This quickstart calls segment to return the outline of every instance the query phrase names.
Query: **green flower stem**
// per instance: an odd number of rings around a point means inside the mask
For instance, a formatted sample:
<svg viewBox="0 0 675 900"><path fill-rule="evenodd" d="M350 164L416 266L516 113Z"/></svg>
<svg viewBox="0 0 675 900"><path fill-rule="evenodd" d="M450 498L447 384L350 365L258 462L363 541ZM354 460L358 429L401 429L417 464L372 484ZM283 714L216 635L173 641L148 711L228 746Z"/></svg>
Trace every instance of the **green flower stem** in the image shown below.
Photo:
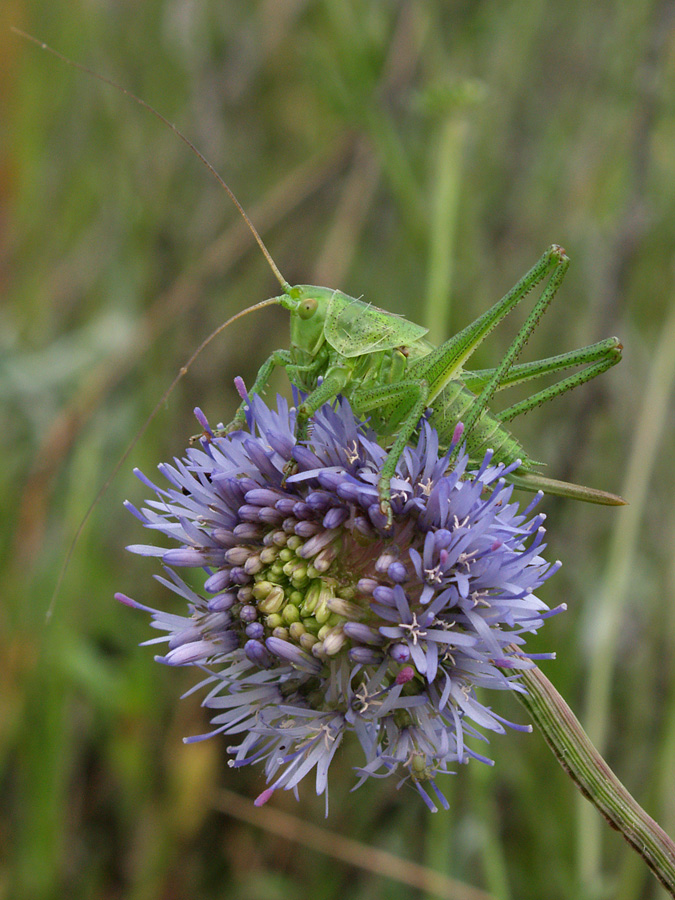
<svg viewBox="0 0 675 900"><path fill-rule="evenodd" d="M537 667L524 671L522 681L529 694L516 694L543 733L545 739L563 768L570 776L581 792L600 812L612 827L616 829L643 859L671 896L675 897L675 844L662 829L639 805L621 783L598 752L565 701Z"/></svg>

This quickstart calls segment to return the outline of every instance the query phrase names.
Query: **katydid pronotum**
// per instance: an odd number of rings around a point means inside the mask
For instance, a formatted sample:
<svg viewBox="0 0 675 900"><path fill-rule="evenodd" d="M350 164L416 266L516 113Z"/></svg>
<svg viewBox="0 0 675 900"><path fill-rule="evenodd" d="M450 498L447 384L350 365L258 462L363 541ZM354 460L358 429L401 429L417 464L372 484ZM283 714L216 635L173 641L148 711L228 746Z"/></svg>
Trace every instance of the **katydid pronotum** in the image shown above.
<svg viewBox="0 0 675 900"><path fill-rule="evenodd" d="M545 477L503 423L601 374L620 360L622 345L613 337L580 349L520 365L516 359L560 286L570 261L561 247L553 244L527 274L504 297L472 323L437 348L425 340L426 328L334 289L307 285L291 286L281 274L261 238L231 189L190 141L176 127L142 99L108 79L71 60L26 33L12 29L70 65L122 91L163 121L187 144L225 190L246 223L281 286L283 294L243 310L210 335L182 369L150 417L154 414L206 344L228 324L246 313L271 304L280 304L291 313L291 348L275 351L261 367L249 393L262 393L275 366L284 368L291 383L306 393L297 411L297 439L306 439L311 417L321 405L341 394L349 400L356 413L365 415L388 451L378 487L381 508L387 527L393 523L390 483L405 447L414 435L424 414L438 433L441 448L448 448L460 422L470 459L478 461L490 447L495 461L520 465L507 476L516 487L607 505L621 505L625 502L614 494ZM545 284L537 302L497 368L471 372L463 367L491 330L535 287L541 283ZM489 405L496 391L579 366L585 367L500 412L491 412ZM245 420L245 401L224 432L241 428Z"/></svg>

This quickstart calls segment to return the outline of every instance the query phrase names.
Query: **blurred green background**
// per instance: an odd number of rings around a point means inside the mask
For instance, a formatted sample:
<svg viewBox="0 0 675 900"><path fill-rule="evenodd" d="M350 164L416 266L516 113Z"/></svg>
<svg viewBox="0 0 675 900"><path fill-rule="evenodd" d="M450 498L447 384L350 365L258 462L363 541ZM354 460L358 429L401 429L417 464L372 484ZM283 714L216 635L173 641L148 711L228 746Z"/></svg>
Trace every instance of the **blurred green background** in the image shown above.
<svg viewBox="0 0 675 900"><path fill-rule="evenodd" d="M540 593L551 606L566 601L570 610L550 621L531 647L558 653L543 669L574 708L622 781L671 834L675 831L675 560L673 381L675 374L675 5L665 1L397 2L390 0L144 1L6 0L0 8L1 219L0 395L2 400L2 560L0 732L0 896L11 898L318 898L655 898L660 890L640 860L577 794L536 732L492 738L493 770L473 763L444 785L452 811L431 816L413 790L383 780L350 794L357 754L347 749L332 766L330 818L306 782L299 802L282 793L250 823L262 773L227 769L224 739L184 747L181 737L207 729L197 695L178 701L199 676L153 664L146 619L111 600L120 589L153 606L172 604L151 578L153 563L125 554L124 544L145 539L121 500L143 501L144 489L130 473L180 453L196 427L190 411L198 403L214 421L230 419L236 399L231 379L240 373L249 384L265 355L288 342L286 313L270 308L239 321L209 348L147 430L94 512L76 548L49 627L44 614L69 542L97 490L184 360L210 331L230 314L279 291L273 277L223 192L174 134L137 105L9 33L10 24L26 29L73 58L121 82L177 123L222 173L256 223L287 280L331 285L430 325L435 343L464 326L503 294L553 241L564 244L573 262L563 288L522 357L529 360L618 334L626 347L624 362L601 379L515 422L514 431L551 475L623 493L632 505L619 511L548 499L549 556L564 566ZM523 318L519 310L478 350L475 368L496 364ZM509 719L527 720L515 698L497 696L492 705ZM447 880L423 889L408 860L435 870ZM385 859L383 876L373 846L400 857L400 870Z"/></svg>

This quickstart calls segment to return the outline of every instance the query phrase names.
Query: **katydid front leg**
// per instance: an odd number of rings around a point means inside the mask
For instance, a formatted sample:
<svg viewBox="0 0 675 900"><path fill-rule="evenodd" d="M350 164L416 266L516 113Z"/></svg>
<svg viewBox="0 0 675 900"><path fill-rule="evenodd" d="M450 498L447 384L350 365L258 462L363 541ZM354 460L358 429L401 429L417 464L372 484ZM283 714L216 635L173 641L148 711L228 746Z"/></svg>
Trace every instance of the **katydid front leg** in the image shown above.
<svg viewBox="0 0 675 900"><path fill-rule="evenodd" d="M306 440L308 435L308 421L321 406L336 397L348 383L352 374L351 369L345 366L332 366L326 373L320 385L311 392L299 406L297 412L295 433L297 441Z"/></svg>
<svg viewBox="0 0 675 900"><path fill-rule="evenodd" d="M283 350L277 350L272 353L259 370L253 385L249 391L249 395L263 393L267 387L273 370L277 366L285 369L292 383L296 383L302 375L311 376L319 372L323 364L322 358L318 358L310 364L305 366L291 364L291 352ZM243 400L232 421L223 429L217 432L218 435L224 435L242 429L246 421L246 415L247 401Z"/></svg>
<svg viewBox="0 0 675 900"><path fill-rule="evenodd" d="M278 350L273 352L260 368L253 385L249 391L249 395L254 394L262 394L268 385L273 369L278 366L286 369L291 363L290 351ZM230 423L221 430L216 432L217 436L225 435L244 428L246 421L247 400L243 400Z"/></svg>
<svg viewBox="0 0 675 900"><path fill-rule="evenodd" d="M350 369L340 366L333 366L328 371L322 381L305 399L298 407L296 417L295 432L296 442L308 440L308 421L320 407L336 397L350 380L351 374ZM284 467L284 480L296 471L297 463L291 458Z"/></svg>

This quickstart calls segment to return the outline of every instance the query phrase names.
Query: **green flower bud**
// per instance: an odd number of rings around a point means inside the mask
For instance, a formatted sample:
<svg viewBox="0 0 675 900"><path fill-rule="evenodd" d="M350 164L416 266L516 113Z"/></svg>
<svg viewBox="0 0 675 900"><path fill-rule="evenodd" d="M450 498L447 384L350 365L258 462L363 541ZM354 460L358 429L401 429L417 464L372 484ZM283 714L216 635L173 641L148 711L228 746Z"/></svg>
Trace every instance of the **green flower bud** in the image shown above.
<svg viewBox="0 0 675 900"><path fill-rule="evenodd" d="M289 624L299 622L300 618L300 613L297 607L292 604L287 603L283 610L282 615L285 622Z"/></svg>
<svg viewBox="0 0 675 900"><path fill-rule="evenodd" d="M261 612L268 614L276 613L280 611L284 605L285 601L284 590L279 586L274 586L264 599L263 599L258 602L258 607Z"/></svg>
<svg viewBox="0 0 675 900"><path fill-rule="evenodd" d="M264 548L260 553L260 559L264 565L271 565L276 559L280 551L278 551L276 547L272 546Z"/></svg>
<svg viewBox="0 0 675 900"><path fill-rule="evenodd" d="M264 600L272 590L274 586L270 581L259 581L252 587L252 595L255 600L260 601Z"/></svg>
<svg viewBox="0 0 675 900"><path fill-rule="evenodd" d="M301 637L307 633L305 628L301 621L294 621L289 628L289 634L292 639L296 641L300 641Z"/></svg>

